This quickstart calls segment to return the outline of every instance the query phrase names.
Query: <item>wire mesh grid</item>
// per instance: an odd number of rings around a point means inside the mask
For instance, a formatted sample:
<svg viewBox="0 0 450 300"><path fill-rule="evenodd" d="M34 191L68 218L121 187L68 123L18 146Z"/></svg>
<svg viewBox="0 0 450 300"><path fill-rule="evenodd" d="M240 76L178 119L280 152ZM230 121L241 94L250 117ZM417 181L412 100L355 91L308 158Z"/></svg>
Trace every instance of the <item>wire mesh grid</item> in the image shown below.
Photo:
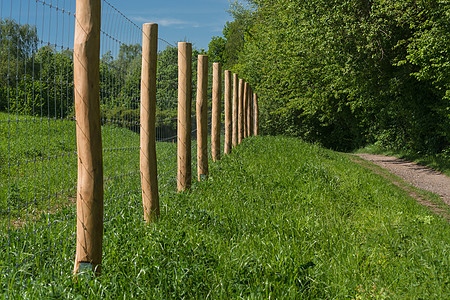
<svg viewBox="0 0 450 300"><path fill-rule="evenodd" d="M73 76L73 47L75 20L75 0L1 0L0 7L1 62L0 117L0 274L6 278L16 271L33 278L43 271L65 273L70 272L75 252L77 158L76 147ZM136 208L135 215L142 216L139 163L140 89L142 29L125 16L107 1L103 0L100 57L100 100L103 150L105 202L104 217L106 238L115 218L126 206ZM164 197L176 192L177 160L177 122L178 48L159 37L157 79L157 107L156 136L158 179L162 205L167 205ZM192 66L192 165L193 181L197 170L197 160L195 96L197 77L197 54L194 50ZM212 69L209 73L208 110L208 132L211 125L210 119L212 86Z"/></svg>
<svg viewBox="0 0 450 300"><path fill-rule="evenodd" d="M138 207L140 188L139 156L140 100L141 53L142 49L142 29L125 16L111 4L107 1L102 1L102 19L100 45L100 103L102 130L103 163L104 183L104 211L105 231L108 231L108 223L124 210L124 202L133 207Z"/></svg>
<svg viewBox="0 0 450 300"><path fill-rule="evenodd" d="M178 48L162 39L159 39L159 50L157 58L157 84L156 107L156 129L157 165L159 190L162 198L168 193L176 192L177 152L177 96L178 86ZM164 206L164 201L161 201Z"/></svg>
<svg viewBox="0 0 450 300"><path fill-rule="evenodd" d="M69 257L73 257L74 227L75 229L74 205L76 190L76 174L77 166L73 104L73 70L72 53L73 45L75 1L51 1L22 0L18 1L1 1L0 8L0 45L1 49L0 60L1 83L0 94L0 274L9 274L16 270L25 270L32 275L48 265L56 266L67 263Z"/></svg>

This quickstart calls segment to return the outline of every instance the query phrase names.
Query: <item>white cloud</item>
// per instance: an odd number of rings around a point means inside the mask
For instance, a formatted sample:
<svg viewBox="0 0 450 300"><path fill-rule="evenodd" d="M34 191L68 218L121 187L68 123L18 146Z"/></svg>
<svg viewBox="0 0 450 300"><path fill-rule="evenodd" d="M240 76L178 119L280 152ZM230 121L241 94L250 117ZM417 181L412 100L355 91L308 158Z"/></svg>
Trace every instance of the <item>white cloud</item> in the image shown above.
<svg viewBox="0 0 450 300"><path fill-rule="evenodd" d="M184 25L194 27L199 27L201 26L197 23L191 22L179 19L173 18L159 18L143 17L137 16L139 17L133 17L132 19L137 22L143 22L143 23L147 22L151 22L156 23L162 26L168 26L166 27L172 26L176 26L179 28L185 27L179 25Z"/></svg>

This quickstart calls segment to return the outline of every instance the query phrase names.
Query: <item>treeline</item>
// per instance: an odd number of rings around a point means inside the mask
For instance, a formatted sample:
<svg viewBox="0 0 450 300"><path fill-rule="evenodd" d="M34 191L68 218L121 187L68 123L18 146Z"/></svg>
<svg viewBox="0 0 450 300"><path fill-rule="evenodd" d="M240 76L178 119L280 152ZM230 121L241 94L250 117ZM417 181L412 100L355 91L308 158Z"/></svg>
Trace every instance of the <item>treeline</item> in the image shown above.
<svg viewBox="0 0 450 300"><path fill-rule="evenodd" d="M68 101L69 96L73 100L73 75L72 52L67 50L57 51L51 46L47 45L38 49L39 41L35 27L28 25L19 25L14 20L2 19L0 25L0 110L13 113L55 117L60 116L65 116L73 105L72 101Z"/></svg>
<svg viewBox="0 0 450 300"><path fill-rule="evenodd" d="M357 0L339 1L335 0L252 0L245 6L235 1L230 10L235 19L224 26L224 36L212 38L209 49L210 55L214 55L252 84L260 96L262 121L261 128L266 134L286 134L301 137L308 141L318 142L330 148L347 150L374 143L387 148L411 150L433 154L450 152L450 2L446 0L405 0L401 1Z"/></svg>
<svg viewBox="0 0 450 300"><path fill-rule="evenodd" d="M139 130L140 114L141 49L141 45L131 45L121 44L119 53L115 59L109 51L103 55L100 61L100 78L101 110L104 123L109 123L118 124L133 130ZM178 48L169 46L165 49L158 52L157 61L157 97L156 125L163 136L172 136L176 134L177 119L178 77ZM193 84L192 82L193 99L195 99L195 94L197 62L198 50L193 49L192 54Z"/></svg>
<svg viewBox="0 0 450 300"><path fill-rule="evenodd" d="M21 25L10 19L1 19L0 24L0 46L1 50L0 61L0 111L6 111L16 114L58 118L74 117L73 55L72 50L58 49L51 45L40 46L40 41L35 27L27 24ZM131 45L121 44L118 52L115 56L110 50L100 56L100 92L102 120L103 124L114 124L135 130L139 128L140 85L141 63L141 45L137 44ZM177 97L177 80L178 76L177 59L177 48L169 46L158 53L157 86L157 111L158 127L171 134L176 130L176 119ZM193 69L196 70L196 57L200 52L193 50Z"/></svg>

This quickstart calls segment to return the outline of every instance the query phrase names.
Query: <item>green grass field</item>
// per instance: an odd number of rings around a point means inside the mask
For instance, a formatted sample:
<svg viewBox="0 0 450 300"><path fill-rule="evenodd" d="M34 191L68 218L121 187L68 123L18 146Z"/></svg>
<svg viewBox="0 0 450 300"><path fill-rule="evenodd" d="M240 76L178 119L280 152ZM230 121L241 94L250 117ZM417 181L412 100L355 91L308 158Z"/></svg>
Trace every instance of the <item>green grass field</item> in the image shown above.
<svg viewBox="0 0 450 300"><path fill-rule="evenodd" d="M72 273L75 248L74 239L74 206L66 205L32 220L28 215L29 223L1 235L0 244L8 243L8 251L0 251L0 292L8 299L128 299L132 298L147 299L386 299L450 299L450 226L446 221L428 211L406 193L382 177L351 161L347 156L290 137L249 137L229 155L210 165L209 180L194 184L189 192L175 194L175 184L160 182L160 186L169 184L161 191L161 218L156 224L148 225L143 221L139 185L139 174L116 177L136 171L136 151L112 151L104 156L105 172L112 179L105 182L105 219L102 276L97 279L86 273L74 280ZM138 143L138 135L123 129L103 127L104 143L132 148ZM160 158L174 153L176 144L160 143L157 152ZM160 175L176 167L176 156L158 164ZM8 267L19 254L29 258L15 268ZM14 236L23 236L24 232L30 233L25 244L15 241Z"/></svg>

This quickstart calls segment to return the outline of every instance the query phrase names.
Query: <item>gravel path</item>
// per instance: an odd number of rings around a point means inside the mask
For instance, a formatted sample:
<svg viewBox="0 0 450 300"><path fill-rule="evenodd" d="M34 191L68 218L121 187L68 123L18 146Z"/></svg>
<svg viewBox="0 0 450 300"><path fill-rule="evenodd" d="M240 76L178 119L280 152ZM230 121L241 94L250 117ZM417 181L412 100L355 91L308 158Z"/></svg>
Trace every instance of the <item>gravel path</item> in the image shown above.
<svg viewBox="0 0 450 300"><path fill-rule="evenodd" d="M447 205L450 205L450 178L439 172L423 166L394 157L370 154L355 154L364 159L372 162L388 170L392 173L400 177L407 182L421 189L426 190L439 195Z"/></svg>

